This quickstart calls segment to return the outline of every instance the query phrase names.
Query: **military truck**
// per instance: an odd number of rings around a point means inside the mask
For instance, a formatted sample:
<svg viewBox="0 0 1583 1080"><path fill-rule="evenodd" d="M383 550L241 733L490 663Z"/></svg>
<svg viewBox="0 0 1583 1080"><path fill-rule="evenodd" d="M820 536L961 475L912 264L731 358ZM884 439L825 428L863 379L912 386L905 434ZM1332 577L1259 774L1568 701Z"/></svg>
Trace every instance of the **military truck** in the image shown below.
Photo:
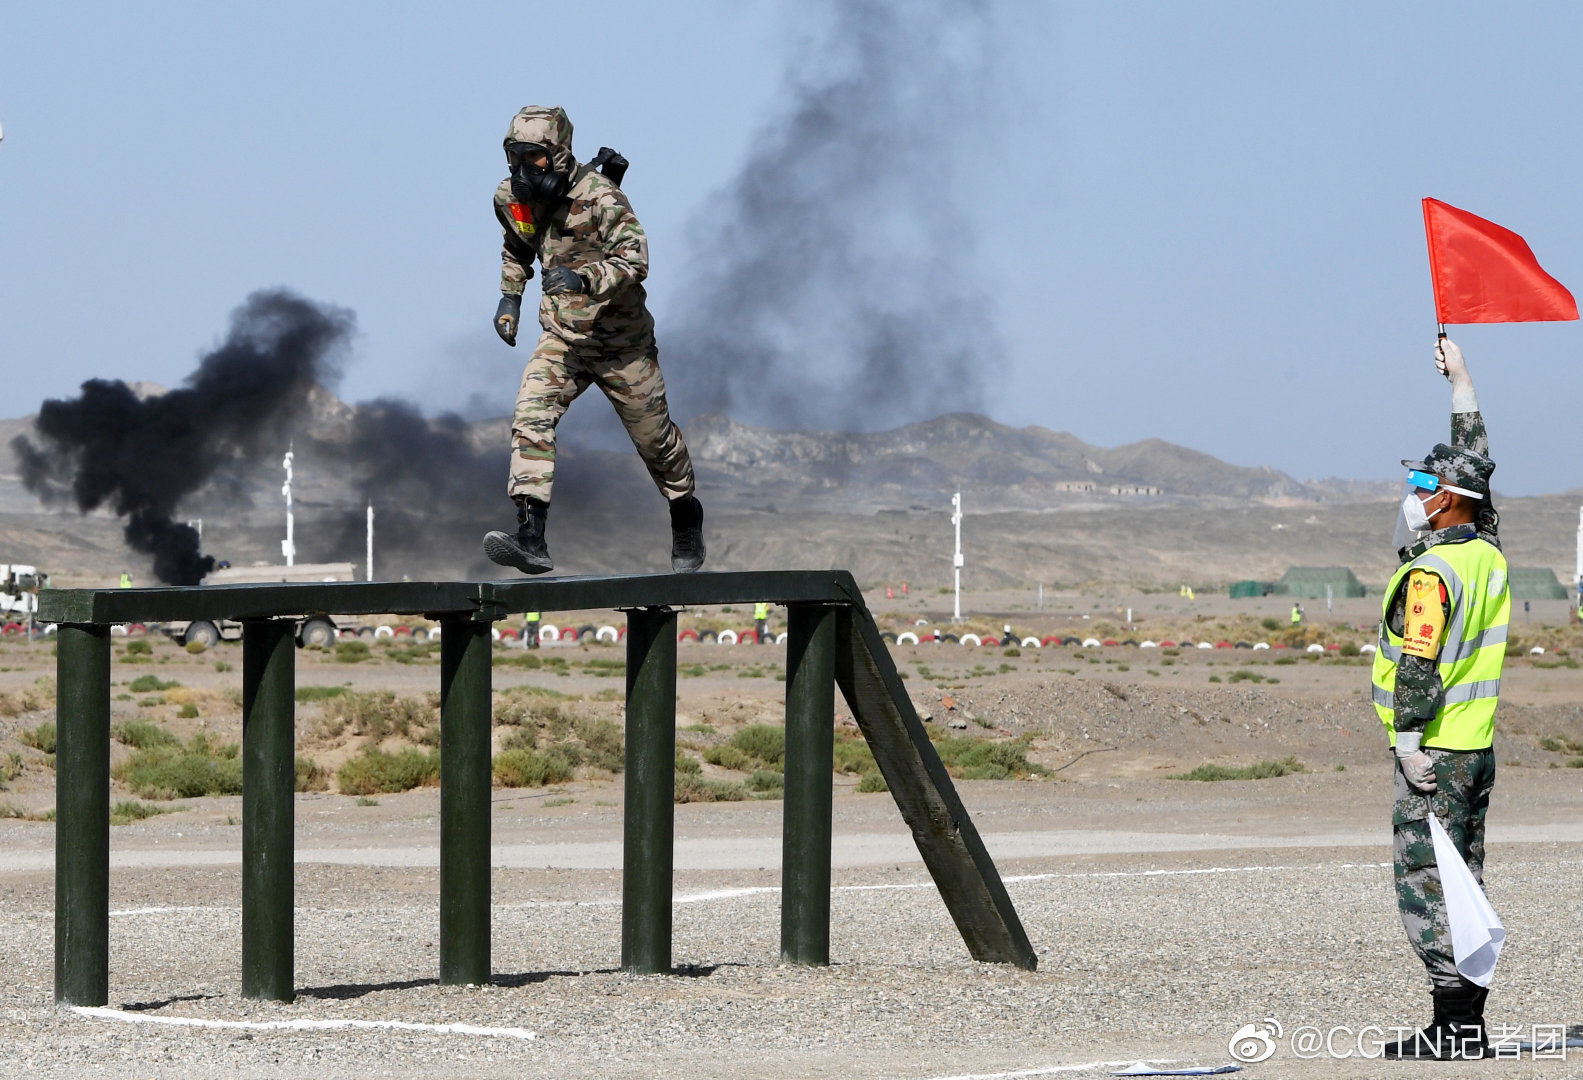
<svg viewBox="0 0 1583 1080"><path fill-rule="evenodd" d="M0 626L12 633L18 632L18 628L25 630L36 614L38 603L37 592L48 576L39 572L35 566L22 564L0 564Z"/></svg>
<svg viewBox="0 0 1583 1080"><path fill-rule="evenodd" d="M255 583L343 581L354 581L354 568L352 563L328 563L324 564L262 565L216 569L203 580L204 585ZM163 633L184 645L198 642L210 648L222 640L239 640L242 634L242 623L230 620L197 620L164 623L148 627ZM311 614L296 621L296 639L298 646L330 647L342 629L356 630L357 624L343 620L339 622L328 614Z"/></svg>

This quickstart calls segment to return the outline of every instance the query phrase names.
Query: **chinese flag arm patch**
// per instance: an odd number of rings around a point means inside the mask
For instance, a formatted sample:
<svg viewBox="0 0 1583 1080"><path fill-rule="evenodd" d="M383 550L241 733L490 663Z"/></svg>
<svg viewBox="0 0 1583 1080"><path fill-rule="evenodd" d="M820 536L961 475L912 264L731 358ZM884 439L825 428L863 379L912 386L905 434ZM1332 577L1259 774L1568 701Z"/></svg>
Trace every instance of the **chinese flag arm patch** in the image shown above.
<svg viewBox="0 0 1583 1080"><path fill-rule="evenodd" d="M1407 586L1402 652L1428 659L1436 659L1441 647L1446 621L1444 599L1446 591L1438 575L1430 571L1415 569L1410 573Z"/></svg>
<svg viewBox="0 0 1583 1080"><path fill-rule="evenodd" d="M510 203L507 208L512 223L519 235L526 237L532 237L537 233L534 225L530 206L520 203Z"/></svg>

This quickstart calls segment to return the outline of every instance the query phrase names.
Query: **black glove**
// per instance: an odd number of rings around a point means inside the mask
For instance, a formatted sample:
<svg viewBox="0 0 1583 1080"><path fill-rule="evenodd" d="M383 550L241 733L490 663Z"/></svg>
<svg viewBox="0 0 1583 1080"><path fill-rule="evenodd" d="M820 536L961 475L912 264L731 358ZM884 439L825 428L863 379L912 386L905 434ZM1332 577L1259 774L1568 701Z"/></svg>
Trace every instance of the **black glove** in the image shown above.
<svg viewBox="0 0 1583 1080"><path fill-rule="evenodd" d="M520 322L521 296L504 293L497 307L494 323L495 329L503 341L510 346L515 347L517 331Z"/></svg>
<svg viewBox="0 0 1583 1080"><path fill-rule="evenodd" d="M542 277L542 286L544 295L557 295L567 293L588 293L588 285L585 279L578 273L568 267L559 266L544 271Z"/></svg>

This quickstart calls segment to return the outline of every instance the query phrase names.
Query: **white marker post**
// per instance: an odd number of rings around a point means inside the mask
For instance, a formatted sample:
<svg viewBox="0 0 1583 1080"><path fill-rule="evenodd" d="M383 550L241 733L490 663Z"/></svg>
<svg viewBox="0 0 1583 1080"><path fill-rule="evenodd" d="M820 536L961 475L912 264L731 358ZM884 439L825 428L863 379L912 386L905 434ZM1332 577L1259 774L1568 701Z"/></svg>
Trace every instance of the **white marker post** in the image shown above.
<svg viewBox="0 0 1583 1080"><path fill-rule="evenodd" d="M1579 612L1579 617L1583 620L1583 508L1580 508L1580 519L1577 537L1577 560L1575 576L1575 605Z"/></svg>
<svg viewBox="0 0 1583 1080"><path fill-rule="evenodd" d="M961 545L961 524L962 520L961 503L961 492L953 494L952 502L953 510L952 521L955 532L955 545L953 561L954 577L954 609L952 622L962 622L960 595L960 586L961 572L964 562Z"/></svg>
<svg viewBox="0 0 1583 1080"><path fill-rule="evenodd" d="M294 454L289 449L282 462L286 477L282 490L286 506L286 537L282 542L281 547L286 566L293 566L295 554L294 537L294 519L292 499L293 462Z"/></svg>
<svg viewBox="0 0 1583 1080"><path fill-rule="evenodd" d="M374 540L374 509L371 502L367 505L366 532L366 573L365 580L373 581Z"/></svg>

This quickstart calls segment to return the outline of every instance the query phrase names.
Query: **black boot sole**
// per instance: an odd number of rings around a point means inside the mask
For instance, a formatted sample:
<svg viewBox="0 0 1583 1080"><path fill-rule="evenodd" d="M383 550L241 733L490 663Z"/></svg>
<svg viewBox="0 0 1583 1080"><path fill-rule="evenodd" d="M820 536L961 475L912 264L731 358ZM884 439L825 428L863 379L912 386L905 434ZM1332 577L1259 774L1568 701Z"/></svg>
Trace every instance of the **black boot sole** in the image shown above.
<svg viewBox="0 0 1583 1080"><path fill-rule="evenodd" d="M553 563L547 555L540 557L534 555L521 546L514 535L501 531L491 531L484 537L483 548L488 558L496 564L513 568L529 575L541 574L553 570Z"/></svg>

